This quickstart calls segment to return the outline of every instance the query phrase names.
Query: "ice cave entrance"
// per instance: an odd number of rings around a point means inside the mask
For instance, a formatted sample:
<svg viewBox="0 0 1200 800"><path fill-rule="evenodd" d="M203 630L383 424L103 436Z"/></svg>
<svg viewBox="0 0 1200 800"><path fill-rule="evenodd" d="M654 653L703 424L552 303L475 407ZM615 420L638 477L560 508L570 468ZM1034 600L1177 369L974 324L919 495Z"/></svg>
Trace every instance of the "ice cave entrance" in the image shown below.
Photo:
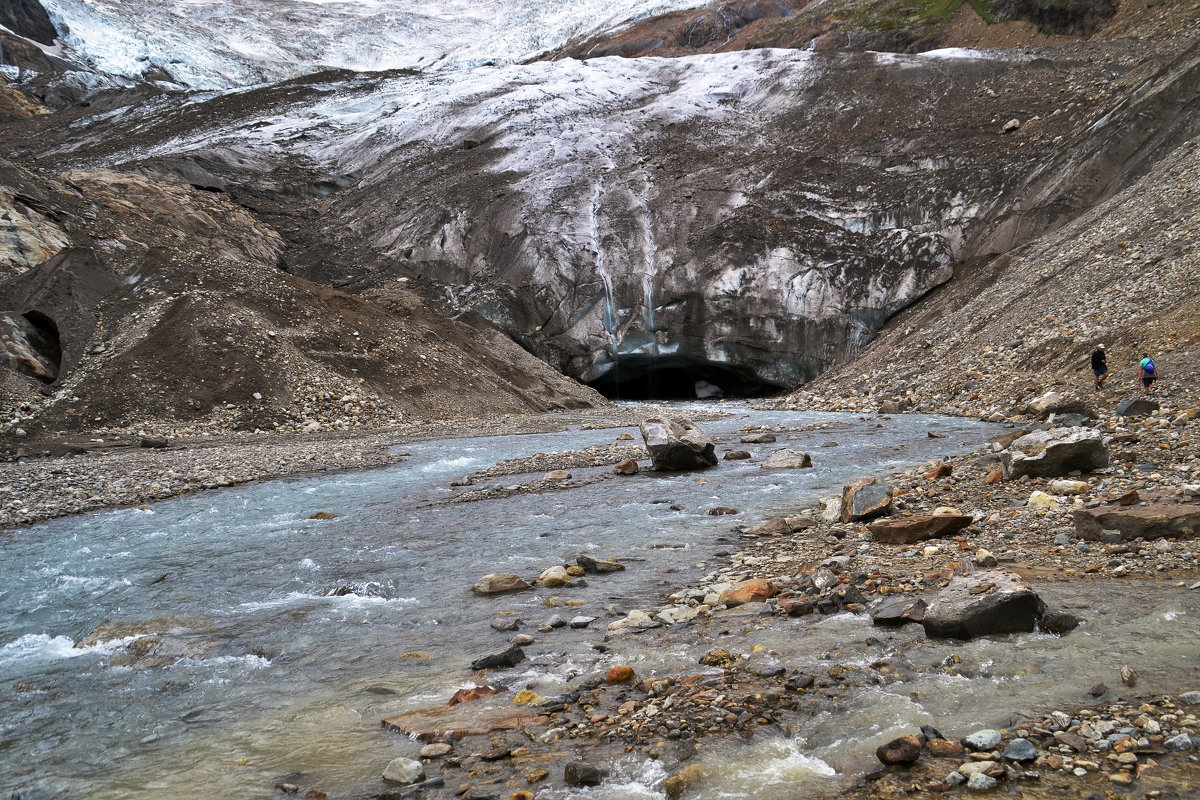
<svg viewBox="0 0 1200 800"><path fill-rule="evenodd" d="M661 356L627 355L619 358L605 374L588 383L591 387L612 400L657 400L712 399L723 397L743 398L770 395L782 391L784 387L765 382L748 371L731 365L678 356Z"/></svg>

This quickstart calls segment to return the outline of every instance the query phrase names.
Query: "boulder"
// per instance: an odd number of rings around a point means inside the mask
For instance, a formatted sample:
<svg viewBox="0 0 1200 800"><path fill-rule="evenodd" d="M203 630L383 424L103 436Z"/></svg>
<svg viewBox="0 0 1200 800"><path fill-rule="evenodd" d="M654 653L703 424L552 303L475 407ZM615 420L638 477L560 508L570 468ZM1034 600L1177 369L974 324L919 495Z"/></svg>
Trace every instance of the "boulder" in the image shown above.
<svg viewBox="0 0 1200 800"><path fill-rule="evenodd" d="M874 540L881 543L901 545L914 543L952 534L965 528L971 524L974 519L969 515L949 514L941 515L924 515L882 520L869 524L868 528Z"/></svg>
<svg viewBox="0 0 1200 800"><path fill-rule="evenodd" d="M525 654L521 647L514 644L504 650L484 655L474 660L469 667L473 670L507 668L513 667L525 660Z"/></svg>
<svg viewBox="0 0 1200 800"><path fill-rule="evenodd" d="M810 468L814 465L809 454L785 448L772 452L761 465L760 469L793 469Z"/></svg>
<svg viewBox="0 0 1200 800"><path fill-rule="evenodd" d="M1125 399L1119 403L1116 412L1119 416L1147 416L1156 412L1160 409L1160 405L1157 400L1146 397L1136 397Z"/></svg>
<svg viewBox="0 0 1200 800"><path fill-rule="evenodd" d="M635 474L639 471L639 467L637 461L633 459L626 459L615 465L614 470L617 474L626 475L631 475Z"/></svg>
<svg viewBox="0 0 1200 800"><path fill-rule="evenodd" d="M571 578L565 567L560 565L556 565L546 569L539 576L537 582L538 586L548 588L560 587L568 584Z"/></svg>
<svg viewBox="0 0 1200 800"><path fill-rule="evenodd" d="M384 769L382 776L385 781L407 785L425 779L424 766L418 761L402 757L393 759Z"/></svg>
<svg viewBox="0 0 1200 800"><path fill-rule="evenodd" d="M896 627L911 623L922 623L927 605L924 600L917 598L896 597L885 601L872 613L872 620L875 625L887 627Z"/></svg>
<svg viewBox="0 0 1200 800"><path fill-rule="evenodd" d="M922 623L929 638L953 638L966 640L985 635L1032 631L1036 629L1045 610L1045 605L1039 596L1016 575L997 571L984 571L964 576L956 576L936 597L926 610Z"/></svg>
<svg viewBox="0 0 1200 800"><path fill-rule="evenodd" d="M755 432L742 435L739 440L741 443L754 444L762 444L775 443L777 439L776 435L770 432Z"/></svg>
<svg viewBox="0 0 1200 800"><path fill-rule="evenodd" d="M1083 494L1090 490L1091 486L1088 482L1075 480L1062 479L1050 481L1050 490L1057 495L1074 495Z"/></svg>
<svg viewBox="0 0 1200 800"><path fill-rule="evenodd" d="M746 460L751 458L752 456L750 452L743 450L729 450L724 453L723 458L725 460Z"/></svg>
<svg viewBox="0 0 1200 800"><path fill-rule="evenodd" d="M1043 419L1053 414L1077 414L1094 419L1095 415L1083 401L1066 397L1055 391L1050 391L1026 403L1025 410L1027 414Z"/></svg>
<svg viewBox="0 0 1200 800"><path fill-rule="evenodd" d="M842 522L860 521L885 514L890 510L892 499L892 488L874 477L863 477L844 487L841 502L839 516Z"/></svg>
<svg viewBox="0 0 1200 800"><path fill-rule="evenodd" d="M712 516L720 516L735 515L739 513L738 509L728 506L716 506L709 509L705 514Z"/></svg>
<svg viewBox="0 0 1200 800"><path fill-rule="evenodd" d="M920 736L913 734L909 734L895 739L877 748L876 755L880 762L886 765L905 764L911 764L919 759L924 742Z"/></svg>
<svg viewBox="0 0 1200 800"><path fill-rule="evenodd" d="M471 591L484 595L490 595L529 590L532 586L518 575L507 573L492 573L484 576L472 586Z"/></svg>
<svg viewBox="0 0 1200 800"><path fill-rule="evenodd" d="M1081 538L1094 541L1100 540L1102 531L1118 531L1120 541L1131 541L1140 537L1148 539L1175 537L1190 539L1200 537L1200 504L1178 502L1164 498L1150 497L1147 501L1133 505L1122 505L1120 500L1104 504L1094 508L1077 509L1074 513L1074 522L1077 535Z"/></svg>
<svg viewBox="0 0 1200 800"><path fill-rule="evenodd" d="M548 482L561 482L569 480L573 477L571 473L566 470L559 469L548 472L544 475L544 480Z"/></svg>
<svg viewBox="0 0 1200 800"><path fill-rule="evenodd" d="M772 583L764 579L752 579L737 583L720 594L719 602L729 607L734 607L754 602L762 602L778 594L778 588Z"/></svg>
<svg viewBox="0 0 1200 800"><path fill-rule="evenodd" d="M608 623L607 630L612 633L628 633L658 627L662 624L643 611L634 609L627 616L619 620Z"/></svg>
<svg viewBox="0 0 1200 800"><path fill-rule="evenodd" d="M1109 462L1109 454L1099 431L1086 428L1055 428L1044 431L1036 431L1016 439L1009 448L1001 453L1001 459L1004 478L1010 480L1028 475L1032 477L1060 477L1076 470L1088 472L1107 466Z"/></svg>
<svg viewBox="0 0 1200 800"><path fill-rule="evenodd" d="M627 566L612 559L599 559L586 554L579 554L576 558L576 562L586 573L597 574L605 574L625 570Z"/></svg>
<svg viewBox="0 0 1200 800"><path fill-rule="evenodd" d="M715 453L715 445L710 437L685 418L671 419L660 417L650 417L641 423L640 429L655 470L666 471L700 470L714 467L718 462Z"/></svg>

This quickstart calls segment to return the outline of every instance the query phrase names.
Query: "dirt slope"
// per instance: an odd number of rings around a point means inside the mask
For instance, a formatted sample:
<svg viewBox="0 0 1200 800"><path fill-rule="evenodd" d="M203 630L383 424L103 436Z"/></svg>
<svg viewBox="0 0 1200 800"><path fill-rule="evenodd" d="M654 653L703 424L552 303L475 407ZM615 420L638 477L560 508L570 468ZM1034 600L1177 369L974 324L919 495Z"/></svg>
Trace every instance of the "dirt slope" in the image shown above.
<svg viewBox="0 0 1200 800"><path fill-rule="evenodd" d="M138 432L155 435L247 430L354 429L418 418L445 418L592 406L604 402L599 395L555 373L486 326L457 323L431 312L399 282L367 299L308 282L281 270L282 241L274 232L220 195L196 190L172 180L154 180L102 170L73 172L52 180L0 162L0 216L39 221L36 232L71 244L40 265L37 253L0 285L0 364L0 398L7 402L2 419L10 446L36 450L39 441L57 433Z"/></svg>

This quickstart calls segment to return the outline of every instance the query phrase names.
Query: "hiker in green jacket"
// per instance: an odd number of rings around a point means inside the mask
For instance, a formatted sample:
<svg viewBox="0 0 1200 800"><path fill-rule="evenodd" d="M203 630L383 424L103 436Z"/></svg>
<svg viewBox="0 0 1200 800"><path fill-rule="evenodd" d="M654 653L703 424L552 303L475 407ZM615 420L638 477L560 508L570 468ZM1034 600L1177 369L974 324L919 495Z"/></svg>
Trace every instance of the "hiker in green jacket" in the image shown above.
<svg viewBox="0 0 1200 800"><path fill-rule="evenodd" d="M1155 363L1148 353L1144 353L1143 357L1139 363L1139 374L1144 390L1144 395L1150 394L1154 384L1158 378L1157 368Z"/></svg>

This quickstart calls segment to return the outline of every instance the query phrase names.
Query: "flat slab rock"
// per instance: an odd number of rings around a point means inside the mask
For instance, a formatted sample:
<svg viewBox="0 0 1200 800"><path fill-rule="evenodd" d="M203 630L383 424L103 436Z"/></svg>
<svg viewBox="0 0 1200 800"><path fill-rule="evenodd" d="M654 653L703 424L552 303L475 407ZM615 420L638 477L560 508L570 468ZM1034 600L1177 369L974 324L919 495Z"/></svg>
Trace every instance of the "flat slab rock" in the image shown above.
<svg viewBox="0 0 1200 800"><path fill-rule="evenodd" d="M1039 596L1015 574L998 571L986 571L955 577L947 587L940 592L926 610L922 623L929 638L951 638L967 640L980 636L1034 631L1047 609Z"/></svg>
<svg viewBox="0 0 1200 800"><path fill-rule="evenodd" d="M1140 537L1150 539L1174 537L1185 538L1200 538L1200 504L1161 498L1150 497L1143 502L1123 506L1119 500L1090 509L1078 509L1073 514L1076 531L1081 539L1098 541L1102 531L1120 531L1122 541L1131 541Z"/></svg>
<svg viewBox="0 0 1200 800"><path fill-rule="evenodd" d="M422 741L457 739L467 736L488 734L531 726L549 725L550 717L529 709L516 707L482 708L476 703L465 703L452 706L442 706L406 712L382 719L383 726L417 738Z"/></svg>
<svg viewBox="0 0 1200 800"><path fill-rule="evenodd" d="M969 526L974 519L968 515L946 515L922 515L900 518L886 519L872 523L867 526L874 540L881 543L903 545L922 541L952 534Z"/></svg>

